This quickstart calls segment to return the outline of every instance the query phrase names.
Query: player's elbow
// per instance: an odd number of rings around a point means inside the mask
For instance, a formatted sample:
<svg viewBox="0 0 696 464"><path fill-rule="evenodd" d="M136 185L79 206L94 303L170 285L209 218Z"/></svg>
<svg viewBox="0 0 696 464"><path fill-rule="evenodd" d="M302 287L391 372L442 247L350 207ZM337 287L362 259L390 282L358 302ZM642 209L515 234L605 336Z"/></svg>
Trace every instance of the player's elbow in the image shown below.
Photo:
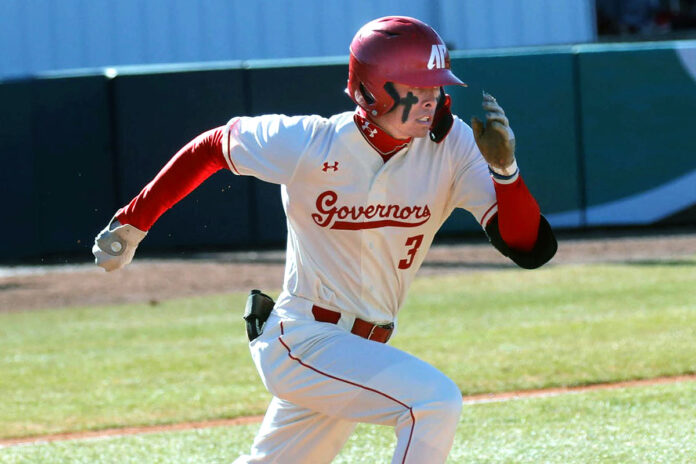
<svg viewBox="0 0 696 464"><path fill-rule="evenodd" d="M535 269L540 267L547 263L554 257L558 247L555 236L547 220L542 216L540 216L539 227L533 245L527 249L514 247L504 241L500 234L496 217L493 218L486 228L486 232L491 243L499 252L508 257L519 266L525 269Z"/></svg>

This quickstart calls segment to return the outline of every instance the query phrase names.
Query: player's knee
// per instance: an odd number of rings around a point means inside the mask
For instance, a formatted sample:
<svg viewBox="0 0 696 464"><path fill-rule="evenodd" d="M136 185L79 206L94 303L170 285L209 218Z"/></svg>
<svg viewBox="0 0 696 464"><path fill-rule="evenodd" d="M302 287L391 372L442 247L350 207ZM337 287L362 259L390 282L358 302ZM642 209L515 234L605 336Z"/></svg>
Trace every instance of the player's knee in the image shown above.
<svg viewBox="0 0 696 464"><path fill-rule="evenodd" d="M458 386L452 381L448 379L448 381L443 387L442 396L442 410L446 412L447 415L453 418L455 422L458 422L461 414L462 406L462 401L463 401L461 392Z"/></svg>
<svg viewBox="0 0 696 464"><path fill-rule="evenodd" d="M459 420L462 408L462 396L459 387L447 377L435 385L428 398L413 406L415 415L423 414L437 417L438 422L445 426L445 424L455 427Z"/></svg>

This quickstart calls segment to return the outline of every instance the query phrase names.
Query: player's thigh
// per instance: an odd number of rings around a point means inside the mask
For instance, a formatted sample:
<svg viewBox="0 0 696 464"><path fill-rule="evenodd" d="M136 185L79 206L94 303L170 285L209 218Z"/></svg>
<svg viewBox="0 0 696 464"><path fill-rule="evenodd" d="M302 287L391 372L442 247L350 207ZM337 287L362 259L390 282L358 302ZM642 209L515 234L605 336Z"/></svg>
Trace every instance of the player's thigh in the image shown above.
<svg viewBox="0 0 696 464"><path fill-rule="evenodd" d="M285 321L275 335L276 340L266 339L266 353L259 356L268 358L263 376L269 390L276 396L321 413L346 420L394 425L402 414L424 404L436 402L457 408L461 406L461 395L457 386L441 372L427 363L399 349L355 336L331 324L301 321Z"/></svg>

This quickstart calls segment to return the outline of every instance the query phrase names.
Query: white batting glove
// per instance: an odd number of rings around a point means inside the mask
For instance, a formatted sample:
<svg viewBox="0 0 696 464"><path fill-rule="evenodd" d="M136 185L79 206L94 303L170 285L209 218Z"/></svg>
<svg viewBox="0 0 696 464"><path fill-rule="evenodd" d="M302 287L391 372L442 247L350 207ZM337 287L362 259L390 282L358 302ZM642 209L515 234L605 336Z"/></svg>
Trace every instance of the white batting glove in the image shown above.
<svg viewBox="0 0 696 464"><path fill-rule="evenodd" d="M92 252L95 257L95 263L106 270L107 272L119 269L130 263L141 240L146 236L147 232L138 229L128 224L122 225L114 218L99 234L95 239Z"/></svg>

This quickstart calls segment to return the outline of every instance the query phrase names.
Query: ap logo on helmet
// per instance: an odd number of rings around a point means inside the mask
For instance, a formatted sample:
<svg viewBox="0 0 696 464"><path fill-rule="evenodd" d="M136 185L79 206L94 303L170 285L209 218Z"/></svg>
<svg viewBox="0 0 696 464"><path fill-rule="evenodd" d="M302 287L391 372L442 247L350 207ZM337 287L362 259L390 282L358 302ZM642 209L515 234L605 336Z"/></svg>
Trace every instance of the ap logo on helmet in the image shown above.
<svg viewBox="0 0 696 464"><path fill-rule="evenodd" d="M445 68L445 54L447 50L445 45L439 44L441 45L435 44L431 46L431 52L429 60L427 66L428 69L440 69Z"/></svg>

